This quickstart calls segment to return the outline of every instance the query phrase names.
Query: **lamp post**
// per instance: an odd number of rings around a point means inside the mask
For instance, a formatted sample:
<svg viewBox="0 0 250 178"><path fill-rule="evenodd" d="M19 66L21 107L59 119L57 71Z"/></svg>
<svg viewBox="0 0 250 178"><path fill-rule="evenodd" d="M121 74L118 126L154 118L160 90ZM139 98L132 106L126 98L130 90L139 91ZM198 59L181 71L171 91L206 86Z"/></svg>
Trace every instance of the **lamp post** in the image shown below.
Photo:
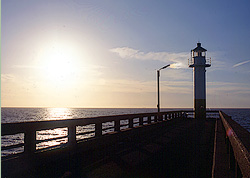
<svg viewBox="0 0 250 178"><path fill-rule="evenodd" d="M158 107L158 112L160 112L160 91L159 87L160 89L159 85L160 71L161 70L166 68L170 66L170 64L167 65L157 70L157 83L158 97L158 102L157 109Z"/></svg>

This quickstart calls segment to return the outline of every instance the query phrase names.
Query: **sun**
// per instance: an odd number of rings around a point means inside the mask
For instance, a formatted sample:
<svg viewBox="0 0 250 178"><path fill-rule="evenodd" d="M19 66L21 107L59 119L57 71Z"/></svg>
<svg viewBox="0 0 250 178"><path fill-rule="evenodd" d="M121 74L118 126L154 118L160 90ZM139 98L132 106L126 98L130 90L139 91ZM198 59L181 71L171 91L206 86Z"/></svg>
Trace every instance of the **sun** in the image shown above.
<svg viewBox="0 0 250 178"><path fill-rule="evenodd" d="M75 65L74 67L73 63L74 61L73 57L66 52L54 52L56 53L52 53L48 58L48 62L46 67L47 75L55 79L62 80L63 80L69 77L73 74Z"/></svg>
<svg viewBox="0 0 250 178"><path fill-rule="evenodd" d="M48 50L47 50L43 56L43 75L48 79L53 82L65 82L69 81L73 79L77 73L79 67L78 63L79 57L71 48L65 46L59 45L55 46Z"/></svg>

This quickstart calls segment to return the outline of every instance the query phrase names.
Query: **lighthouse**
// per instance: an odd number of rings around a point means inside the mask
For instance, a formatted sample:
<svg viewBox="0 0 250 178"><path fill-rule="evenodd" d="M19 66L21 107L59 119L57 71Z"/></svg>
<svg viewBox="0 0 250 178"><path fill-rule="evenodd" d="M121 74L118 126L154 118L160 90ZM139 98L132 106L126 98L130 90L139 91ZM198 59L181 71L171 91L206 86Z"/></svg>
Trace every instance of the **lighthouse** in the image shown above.
<svg viewBox="0 0 250 178"><path fill-rule="evenodd" d="M210 67L211 65L211 58L207 64L206 55L206 49L202 47L200 42L198 42L197 45L197 47L191 50L191 59L189 62L189 67L193 68L194 91L194 103L195 119L205 119L206 117L206 74L205 76L206 71L206 67Z"/></svg>

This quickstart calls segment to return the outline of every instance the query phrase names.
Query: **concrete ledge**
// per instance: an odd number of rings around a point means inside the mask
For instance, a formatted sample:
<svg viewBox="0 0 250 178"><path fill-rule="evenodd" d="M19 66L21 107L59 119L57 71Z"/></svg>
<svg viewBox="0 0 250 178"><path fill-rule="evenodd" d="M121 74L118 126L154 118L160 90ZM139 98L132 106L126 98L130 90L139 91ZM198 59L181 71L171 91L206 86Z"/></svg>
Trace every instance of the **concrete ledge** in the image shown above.
<svg viewBox="0 0 250 178"><path fill-rule="evenodd" d="M216 178L229 177L229 163L228 158L225 141L224 133L222 123L220 119L218 119L216 120L215 131L214 148L213 161L212 174L212 178Z"/></svg>
<svg viewBox="0 0 250 178"><path fill-rule="evenodd" d="M242 127L237 123L231 119L232 118L222 112L220 112L220 116L222 120L226 133L226 135L230 142L230 144L232 147L235 160L236 160L235 167L239 166L240 169L243 177L250 177L250 134L247 130ZM238 174L237 171L236 169L236 174Z"/></svg>

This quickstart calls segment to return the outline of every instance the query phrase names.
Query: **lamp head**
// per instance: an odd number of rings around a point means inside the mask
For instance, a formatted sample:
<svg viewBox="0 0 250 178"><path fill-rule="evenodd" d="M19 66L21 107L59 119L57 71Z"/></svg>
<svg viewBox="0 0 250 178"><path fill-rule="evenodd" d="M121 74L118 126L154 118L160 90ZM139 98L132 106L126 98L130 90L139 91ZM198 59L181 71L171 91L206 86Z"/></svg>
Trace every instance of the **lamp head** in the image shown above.
<svg viewBox="0 0 250 178"><path fill-rule="evenodd" d="M164 69L170 66L170 64L169 64L165 66L158 70Z"/></svg>

